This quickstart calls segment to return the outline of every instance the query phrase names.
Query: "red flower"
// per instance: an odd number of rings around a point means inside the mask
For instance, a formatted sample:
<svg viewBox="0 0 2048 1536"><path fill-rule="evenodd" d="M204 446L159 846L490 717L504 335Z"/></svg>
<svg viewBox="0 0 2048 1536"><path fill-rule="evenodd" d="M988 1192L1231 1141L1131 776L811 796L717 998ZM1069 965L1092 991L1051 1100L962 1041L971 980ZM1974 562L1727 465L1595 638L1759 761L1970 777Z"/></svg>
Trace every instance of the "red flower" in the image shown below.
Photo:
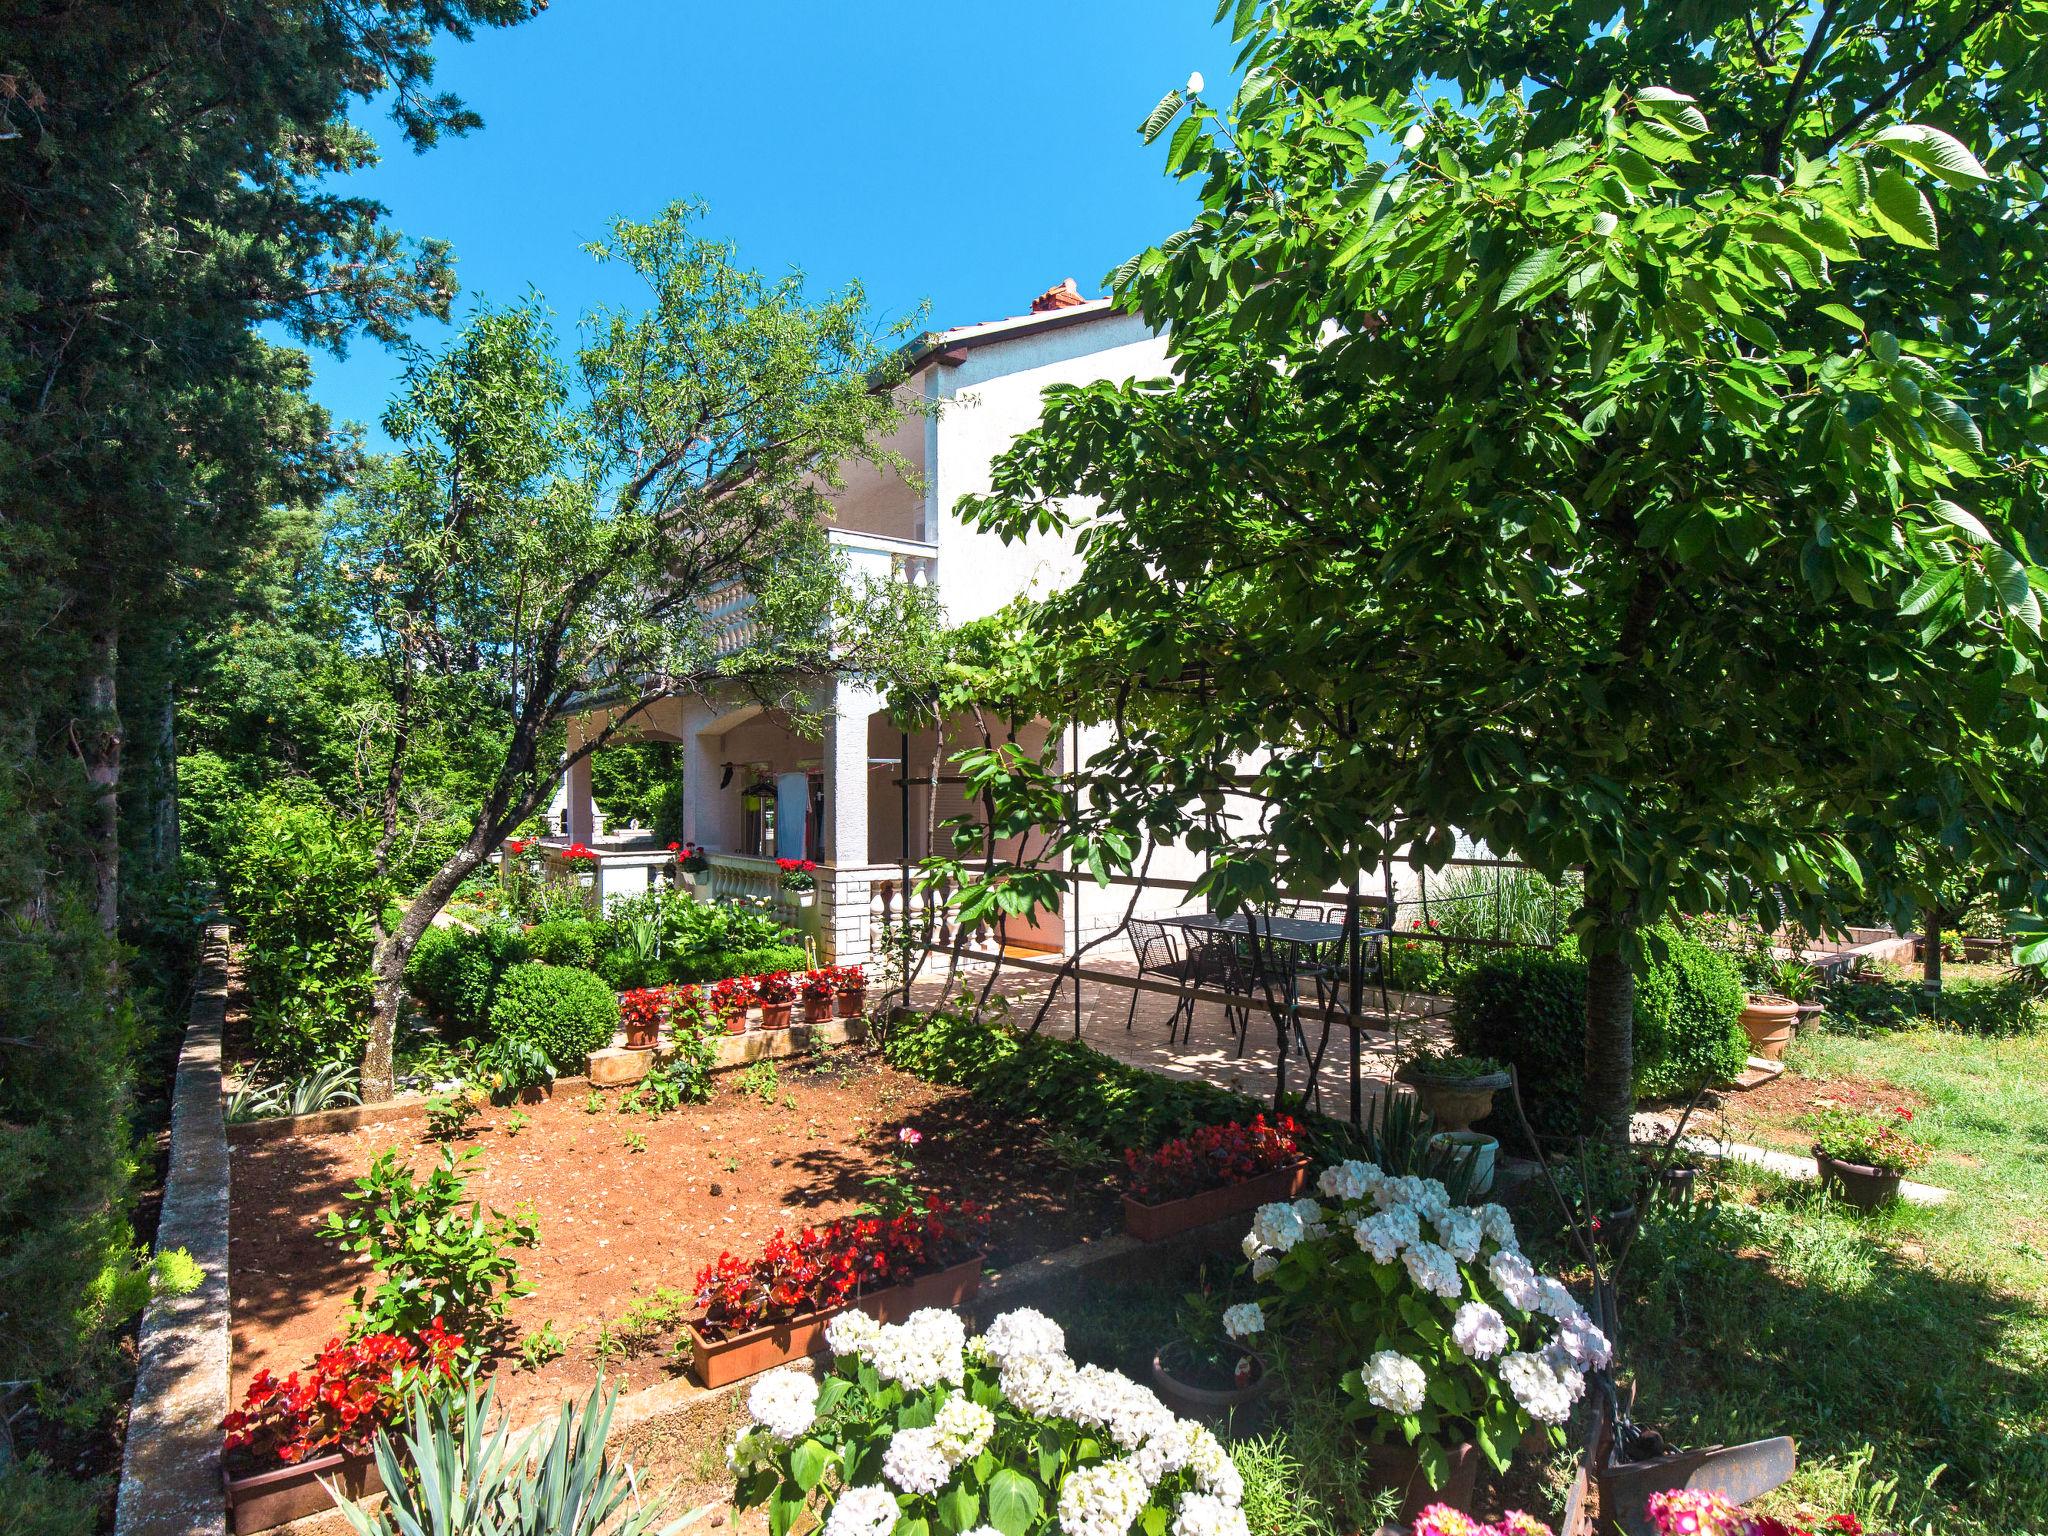
<svg viewBox="0 0 2048 1536"><path fill-rule="evenodd" d="M573 843L563 852L562 857L566 862L579 862L584 861L597 862L599 855L583 843L579 841Z"/></svg>
<svg viewBox="0 0 2048 1536"><path fill-rule="evenodd" d="M1298 1140L1301 1127L1292 1117L1283 1115L1270 1122L1260 1114L1247 1126L1233 1122L1199 1129L1186 1137L1170 1141L1148 1154L1128 1149L1125 1154L1128 1193L1145 1204L1155 1204L1242 1182L1300 1160Z"/></svg>
<svg viewBox="0 0 2048 1536"><path fill-rule="evenodd" d="M1914 1116L1913 1110L1908 1107L1900 1106L1895 1111L1898 1116L1902 1119L1909 1122L1913 1120Z"/></svg>
<svg viewBox="0 0 2048 1536"><path fill-rule="evenodd" d="M281 1384L267 1371L259 1371L251 1380L242 1409L229 1413L223 1421L224 1450L251 1449L289 1465L334 1445L350 1450L366 1450L376 1430L397 1416L415 1382L436 1385L452 1377L463 1339L435 1320L414 1340L391 1334L373 1334L348 1343L334 1338L315 1355L306 1380L294 1371Z"/></svg>

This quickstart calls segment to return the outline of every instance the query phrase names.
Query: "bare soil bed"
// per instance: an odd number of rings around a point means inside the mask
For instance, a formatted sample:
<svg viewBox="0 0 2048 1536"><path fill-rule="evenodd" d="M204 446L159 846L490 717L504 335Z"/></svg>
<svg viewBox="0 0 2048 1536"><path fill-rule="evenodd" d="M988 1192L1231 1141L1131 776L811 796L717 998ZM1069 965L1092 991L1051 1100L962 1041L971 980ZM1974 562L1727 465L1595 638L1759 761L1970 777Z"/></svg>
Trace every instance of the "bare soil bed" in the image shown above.
<svg viewBox="0 0 2048 1536"><path fill-rule="evenodd" d="M1044 1252L1111 1230L1116 1206L1115 1188L1100 1175L1076 1174L1048 1154L1036 1130L984 1112L969 1095L894 1071L868 1052L843 1047L813 1065L784 1064L772 1095L741 1091L736 1074L723 1074L714 1100L659 1116L620 1114L618 1094L560 1093L541 1104L486 1110L454 1146L478 1151L470 1193L501 1211L529 1206L538 1221L539 1243L522 1255L522 1273L536 1290L510 1309L515 1332L494 1351L500 1400L518 1420L586 1390L602 1359L608 1377L627 1391L673 1375L674 1296L662 1317L623 1339L620 1321L664 1286L683 1292L723 1249L751 1257L778 1228L794 1229L853 1212L869 1193L863 1179L888 1167L906 1125L923 1137L910 1152L921 1189L991 1209L989 1256L998 1264ZM296 1370L334 1334L366 1268L316 1232L321 1220L386 1147L399 1146L421 1171L441 1154L420 1128L385 1126L315 1137L253 1141L233 1146L231 1199L232 1389L237 1403L256 1369ZM551 1324L567 1345L560 1357L532 1367L518 1359L517 1342Z"/></svg>

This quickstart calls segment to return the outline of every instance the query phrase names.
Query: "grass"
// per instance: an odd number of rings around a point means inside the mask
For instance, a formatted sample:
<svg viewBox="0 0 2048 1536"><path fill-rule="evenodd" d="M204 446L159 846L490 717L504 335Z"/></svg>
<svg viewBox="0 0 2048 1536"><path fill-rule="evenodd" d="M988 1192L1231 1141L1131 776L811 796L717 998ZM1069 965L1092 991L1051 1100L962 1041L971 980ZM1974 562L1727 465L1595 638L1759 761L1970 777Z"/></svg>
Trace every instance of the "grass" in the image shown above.
<svg viewBox="0 0 2048 1536"><path fill-rule="evenodd" d="M1789 1066L1825 1096L1831 1083L1896 1093L1916 1106L1914 1128L1935 1150L1920 1179L1952 1190L1949 1203L1864 1216L1826 1200L1814 1186L1743 1169L1727 1171L1716 1200L1647 1221L1624 1322L1623 1352L1643 1394L1638 1416L1685 1444L1730 1442L1789 1432L1800 1442L1800 1471L1770 1507L1811 1516L1848 1508L1876 1529L1982 1536L2048 1531L2048 1138L2048 1034L1990 1038L1927 1027L1866 1036L1820 1035L1795 1043ZM1794 1145L1803 1133L1803 1108L1779 1095L1764 1110L1733 1104L1732 1129L1747 1140Z"/></svg>

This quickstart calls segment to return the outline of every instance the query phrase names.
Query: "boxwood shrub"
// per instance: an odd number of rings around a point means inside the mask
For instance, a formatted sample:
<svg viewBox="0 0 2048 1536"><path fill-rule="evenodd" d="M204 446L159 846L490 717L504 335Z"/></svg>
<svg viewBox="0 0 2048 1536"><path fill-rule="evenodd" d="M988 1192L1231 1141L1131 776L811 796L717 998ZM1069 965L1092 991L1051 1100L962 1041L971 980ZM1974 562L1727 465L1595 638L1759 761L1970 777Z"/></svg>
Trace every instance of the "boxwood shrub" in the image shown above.
<svg viewBox="0 0 2048 1536"><path fill-rule="evenodd" d="M599 925L586 918L556 917L539 923L526 931L525 940L530 958L547 964L591 968L597 955Z"/></svg>
<svg viewBox="0 0 2048 1536"><path fill-rule="evenodd" d="M620 1023L618 999L603 979L591 971L570 967L531 963L513 967L502 979L489 1014L489 1032L494 1041L523 1041L537 1047L559 1071L577 1071L590 1053L608 1044Z"/></svg>
<svg viewBox="0 0 2048 1536"><path fill-rule="evenodd" d="M494 925L475 930L447 927L429 928L421 937L405 973L406 986L414 998L449 1031L462 1038L483 1033L500 985L507 972L530 958L525 935L510 926Z"/></svg>
<svg viewBox="0 0 2048 1536"><path fill-rule="evenodd" d="M1451 1027L1460 1052L1487 1055L1517 1067L1525 1109L1538 1133L1568 1135L1582 1128L1586 968L1584 960L1569 951L1508 950L1481 960L1458 982ZM1661 931L1669 949L1665 960L1637 971L1634 1031L1636 1092L1643 1097L1688 1096L1699 1083L1728 1081L1742 1070L1748 1047L1738 1021L1745 994L1732 963L1697 941L1668 929ZM1484 1128L1511 1141L1518 1135L1509 1107L1500 1102Z"/></svg>

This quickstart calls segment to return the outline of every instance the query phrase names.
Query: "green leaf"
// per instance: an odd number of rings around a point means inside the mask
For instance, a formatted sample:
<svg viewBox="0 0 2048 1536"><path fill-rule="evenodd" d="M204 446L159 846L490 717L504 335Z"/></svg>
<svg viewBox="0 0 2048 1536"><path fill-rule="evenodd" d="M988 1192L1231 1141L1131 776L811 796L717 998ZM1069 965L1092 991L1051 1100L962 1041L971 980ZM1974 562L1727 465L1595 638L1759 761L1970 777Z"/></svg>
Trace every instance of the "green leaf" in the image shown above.
<svg viewBox="0 0 2048 1536"><path fill-rule="evenodd" d="M1510 272L1497 297L1497 304L1502 307L1512 305L1535 286L1554 274L1560 263L1561 251L1555 247L1545 247L1523 258Z"/></svg>
<svg viewBox="0 0 2048 1536"><path fill-rule="evenodd" d="M815 1438L805 1438L794 1447L790 1456L790 1474L797 1485L806 1495L816 1489L831 1461L831 1453L825 1445Z"/></svg>
<svg viewBox="0 0 2048 1536"><path fill-rule="evenodd" d="M1961 141L1940 129L1920 124L1904 124L1883 129L1869 141L1874 146L1882 146L1952 184L1965 185L1981 184L1993 180L1993 176Z"/></svg>
<svg viewBox="0 0 2048 1536"><path fill-rule="evenodd" d="M936 1510L942 1526L955 1533L964 1533L979 1523L980 1501L978 1494L972 1489L964 1486L956 1486L943 1491L936 1500Z"/></svg>
<svg viewBox="0 0 2048 1536"><path fill-rule="evenodd" d="M2038 630L2042 621L2039 599L2030 582L2026 568L2010 553L2003 548L1993 547L1986 556L1993 586L2006 610L2031 630Z"/></svg>
<svg viewBox="0 0 2048 1536"><path fill-rule="evenodd" d="M1996 542L1990 530L1975 514L1951 501L1938 499L1930 503L1930 510L1936 518L1960 531L1970 542L1982 545L1991 545Z"/></svg>
<svg viewBox="0 0 2048 1536"><path fill-rule="evenodd" d="M1929 395L1923 399L1923 409L1937 424L1944 436L1954 443L1977 452L1983 452L1984 444L1981 432L1967 411L1958 403L1945 397Z"/></svg>
<svg viewBox="0 0 2048 1536"><path fill-rule="evenodd" d="M789 1493L787 1484L779 1485L769 1502L769 1520L771 1536L786 1536L804 1509L806 1501L803 1495Z"/></svg>
<svg viewBox="0 0 2048 1536"><path fill-rule="evenodd" d="M1859 332L1864 330L1864 323L1855 312L1840 304L1830 302L1817 305L1818 312L1836 320Z"/></svg>
<svg viewBox="0 0 2048 1536"><path fill-rule="evenodd" d="M1943 601L1954 591L1961 579L1961 567L1949 567L1928 572L1912 585L1901 600L1900 611L1902 615L1910 616L1919 614Z"/></svg>
<svg viewBox="0 0 2048 1536"><path fill-rule="evenodd" d="M1879 224L1901 244L1931 250L1938 247L1938 229L1932 208L1918 186L1897 169L1886 169L1874 179L1871 194L1872 209Z"/></svg>
<svg viewBox="0 0 2048 1536"><path fill-rule="evenodd" d="M1181 91L1176 87L1165 95L1146 118L1140 130L1143 142L1150 145L1178 113L1184 101Z"/></svg>
<svg viewBox="0 0 2048 1536"><path fill-rule="evenodd" d="M997 1471L989 1483L987 1494L988 1521L1007 1536L1025 1536L1044 1510L1044 1499L1037 1485L1015 1469L1006 1467Z"/></svg>

